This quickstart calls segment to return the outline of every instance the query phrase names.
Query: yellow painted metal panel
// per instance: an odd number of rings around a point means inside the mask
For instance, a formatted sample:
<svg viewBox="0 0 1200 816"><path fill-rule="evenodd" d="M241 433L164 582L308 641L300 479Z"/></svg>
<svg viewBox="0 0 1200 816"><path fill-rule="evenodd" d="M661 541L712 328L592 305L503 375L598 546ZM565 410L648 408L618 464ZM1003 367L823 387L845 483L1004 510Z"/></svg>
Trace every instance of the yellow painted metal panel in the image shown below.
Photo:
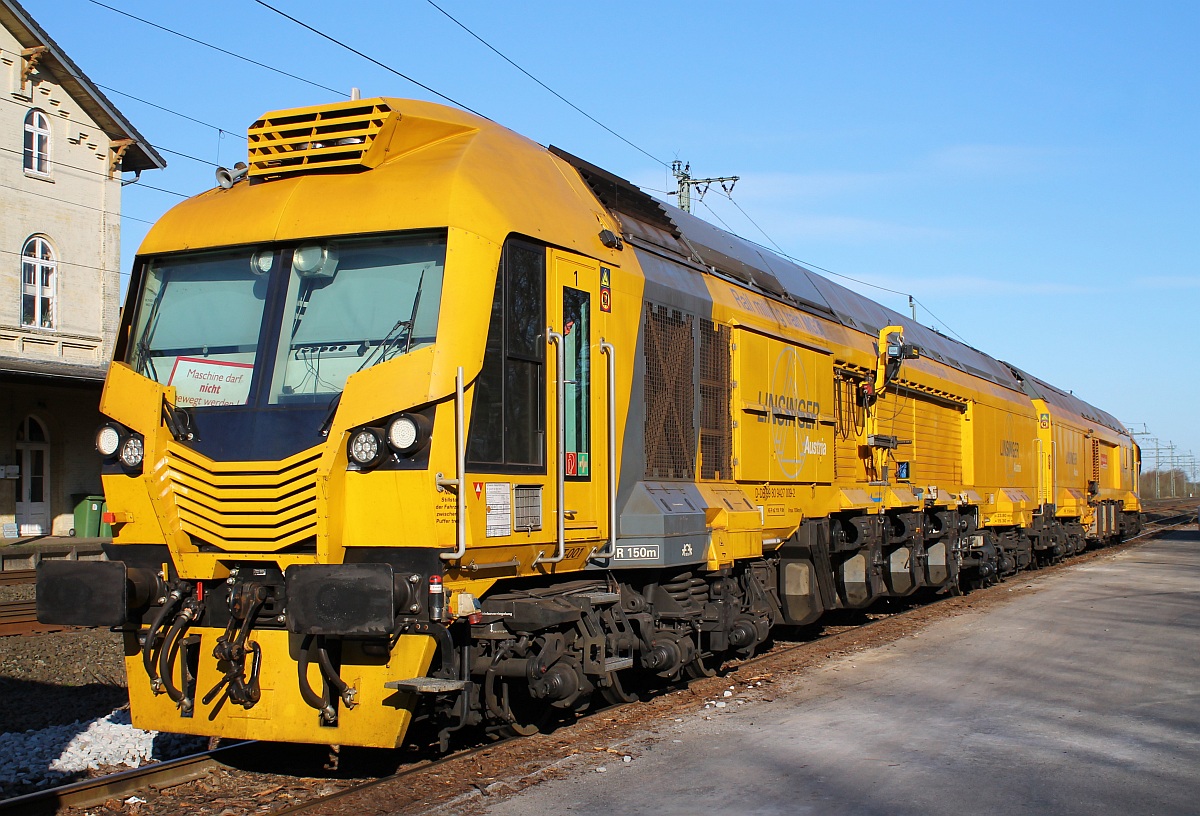
<svg viewBox="0 0 1200 816"><path fill-rule="evenodd" d="M742 481L787 482L832 482L834 453L832 362L828 355L747 330L736 329L733 336L734 408L735 423L734 436L735 477Z"/></svg>
<svg viewBox="0 0 1200 816"><path fill-rule="evenodd" d="M224 676L223 668L211 654L221 629L197 628L188 631L199 636L195 712L192 717L182 718L177 707L165 694L152 694L134 634L126 635L126 666L134 725L145 729L225 737L296 742L310 742L391 748L400 745L411 719L416 696L385 688L385 682L425 676L435 650L434 638L422 635L402 635L388 658L371 658L350 642L343 649L340 677L357 692L357 707L341 706L336 727L320 726L318 713L304 702L299 690L297 660L302 637L279 630L255 630L249 640L262 646L261 700L249 710L230 703L222 693L208 706L200 699ZM315 665L310 665L310 682L319 690L320 680ZM181 665L174 665L176 687L182 683Z"/></svg>

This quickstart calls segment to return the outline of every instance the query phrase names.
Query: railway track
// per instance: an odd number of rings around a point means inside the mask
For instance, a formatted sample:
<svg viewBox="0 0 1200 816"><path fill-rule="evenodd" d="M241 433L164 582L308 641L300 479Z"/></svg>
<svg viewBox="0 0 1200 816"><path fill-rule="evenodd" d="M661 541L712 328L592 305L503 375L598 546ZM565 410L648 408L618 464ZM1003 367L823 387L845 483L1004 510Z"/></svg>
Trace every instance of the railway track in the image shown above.
<svg viewBox="0 0 1200 816"><path fill-rule="evenodd" d="M256 743L239 744L36 793L0 802L0 816L11 814L52 814L65 807L86 808L114 799L122 799L147 790L162 792L206 776L219 767L229 767L248 755ZM415 760L397 772L269 811L275 816L327 812L356 812L350 797L369 795L393 788L409 791L406 782L420 780L428 774L461 778L464 789L470 788L477 772L457 774L459 766L475 767L470 761L523 740L513 737L468 747L443 755ZM801 652L845 648L837 644L847 635L859 640L869 639L871 631L905 615L938 606L912 599L901 599L890 608L846 612L844 621L836 616L825 623L820 631L800 642L780 643L768 651L748 659L727 664L722 674L726 677L757 667L767 668ZM1142 533L1116 546L1122 547L1193 521L1194 511L1172 512L1175 508L1161 508L1166 517L1147 522ZM611 716L638 703L609 705L584 718L584 723L599 716ZM1049 568L1053 570L1116 550L1112 547L1091 551ZM977 596L1003 589L1003 584L971 594ZM409 806L396 802L398 809Z"/></svg>
<svg viewBox="0 0 1200 816"><path fill-rule="evenodd" d="M122 798L150 788L164 790L208 775L212 770L240 759L253 744L244 742L171 760L155 763L131 770L27 794L0 802L0 816L49 816L64 808L86 808L101 804L109 800Z"/></svg>
<svg viewBox="0 0 1200 816"><path fill-rule="evenodd" d="M23 570L8 570L0 571L0 586L6 586L19 585L33 583L36 581L36 570L32 569L27 569Z"/></svg>
<svg viewBox="0 0 1200 816"><path fill-rule="evenodd" d="M0 637L25 635L61 631L66 627L42 624L37 621L35 600L19 600L0 603ZM16 586L32 584L36 581L36 569L0 571L0 586Z"/></svg>

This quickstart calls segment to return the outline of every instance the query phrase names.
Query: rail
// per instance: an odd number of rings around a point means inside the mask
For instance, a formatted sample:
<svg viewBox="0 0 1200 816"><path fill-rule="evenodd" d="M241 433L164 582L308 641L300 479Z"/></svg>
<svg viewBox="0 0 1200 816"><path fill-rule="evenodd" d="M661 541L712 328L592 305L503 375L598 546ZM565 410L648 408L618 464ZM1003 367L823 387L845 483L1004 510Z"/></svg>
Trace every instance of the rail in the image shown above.
<svg viewBox="0 0 1200 816"><path fill-rule="evenodd" d="M0 801L0 816L33 816L41 814L54 814L64 808L86 808L101 804L108 800L129 795L152 786L162 788L180 784L202 777L245 751L253 742L241 742L213 750L155 763L131 770L31 793Z"/></svg>

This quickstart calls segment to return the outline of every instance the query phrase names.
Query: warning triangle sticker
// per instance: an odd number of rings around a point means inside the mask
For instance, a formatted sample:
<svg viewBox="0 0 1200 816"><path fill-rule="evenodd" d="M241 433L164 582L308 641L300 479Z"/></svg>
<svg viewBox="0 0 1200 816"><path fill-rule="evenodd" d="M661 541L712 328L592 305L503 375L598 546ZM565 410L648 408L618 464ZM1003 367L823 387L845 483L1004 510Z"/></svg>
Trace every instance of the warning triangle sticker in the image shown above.
<svg viewBox="0 0 1200 816"><path fill-rule="evenodd" d="M482 491L483 484L480 482L474 482L473 485L474 490L477 500L480 496Z"/></svg>

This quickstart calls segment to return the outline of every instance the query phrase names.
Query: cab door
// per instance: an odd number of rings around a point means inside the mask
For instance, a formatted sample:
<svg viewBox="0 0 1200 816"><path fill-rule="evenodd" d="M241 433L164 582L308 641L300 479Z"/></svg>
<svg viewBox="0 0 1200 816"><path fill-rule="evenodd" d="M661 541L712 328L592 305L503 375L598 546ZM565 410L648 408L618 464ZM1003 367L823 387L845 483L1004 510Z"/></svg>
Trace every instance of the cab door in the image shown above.
<svg viewBox="0 0 1200 816"><path fill-rule="evenodd" d="M578 547L598 547L607 535L606 490L607 479L606 362L600 348L601 267L598 261L551 249L547 312L549 317L548 348L552 376L548 378L547 404L550 408L551 470L561 474L563 524L568 558L578 557Z"/></svg>

